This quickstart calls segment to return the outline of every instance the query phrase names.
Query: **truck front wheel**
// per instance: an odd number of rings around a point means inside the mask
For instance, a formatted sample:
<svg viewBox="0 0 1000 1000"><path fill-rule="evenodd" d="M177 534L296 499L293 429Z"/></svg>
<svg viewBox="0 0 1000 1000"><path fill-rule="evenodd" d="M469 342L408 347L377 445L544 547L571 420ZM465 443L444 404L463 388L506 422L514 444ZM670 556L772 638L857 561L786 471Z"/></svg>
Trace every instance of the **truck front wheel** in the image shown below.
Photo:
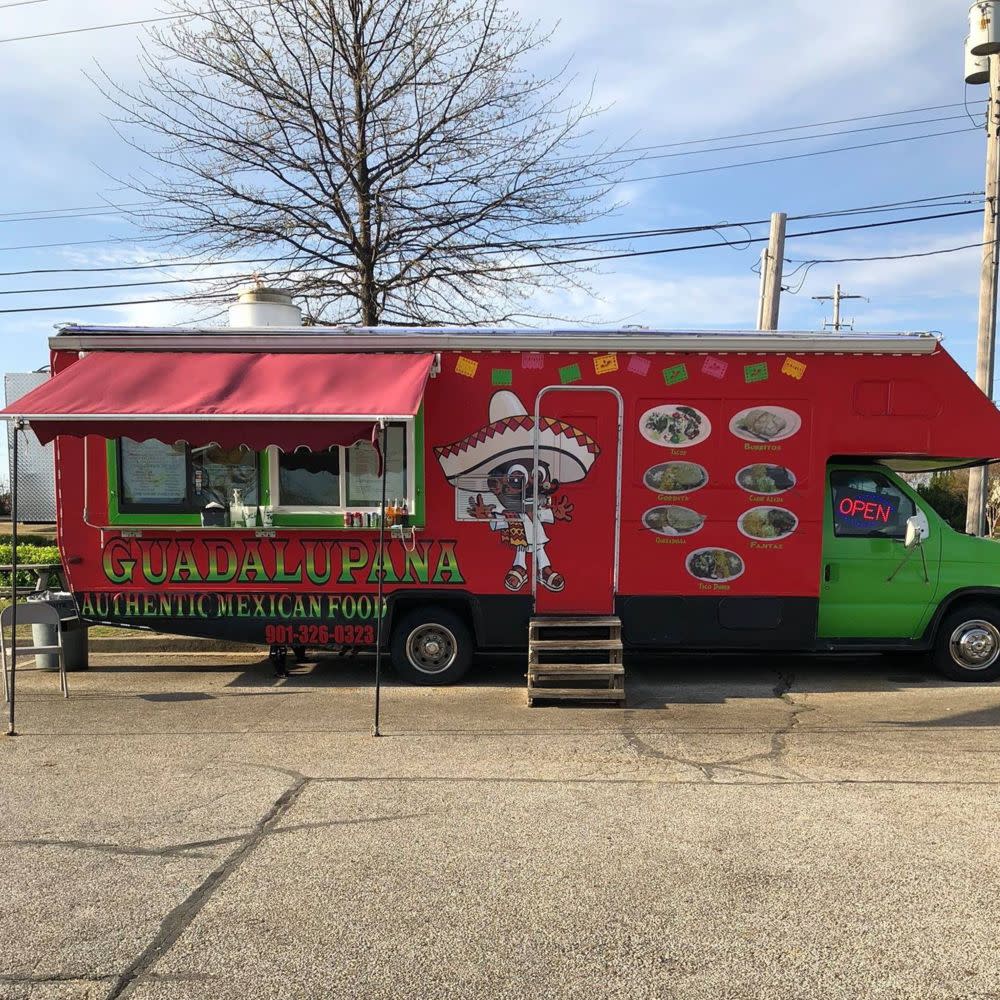
<svg viewBox="0 0 1000 1000"><path fill-rule="evenodd" d="M947 615L939 627L935 641L934 658L935 665L940 672L952 679L962 681L991 681L1000 676L1000 611L988 605L969 605Z"/></svg>
<svg viewBox="0 0 1000 1000"><path fill-rule="evenodd" d="M451 609L440 607L414 609L404 614L394 626L391 642L391 658L394 669L405 680L418 685L443 685L454 684L463 678L471 666L473 651L473 641L471 631L462 618Z"/></svg>

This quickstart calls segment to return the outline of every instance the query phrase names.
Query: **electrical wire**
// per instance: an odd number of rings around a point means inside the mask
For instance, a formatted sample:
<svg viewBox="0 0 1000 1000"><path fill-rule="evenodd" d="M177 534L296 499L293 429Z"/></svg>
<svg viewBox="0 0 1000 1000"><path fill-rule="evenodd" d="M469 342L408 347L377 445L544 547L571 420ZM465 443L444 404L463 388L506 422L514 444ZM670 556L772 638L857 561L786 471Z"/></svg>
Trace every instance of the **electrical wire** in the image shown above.
<svg viewBox="0 0 1000 1000"><path fill-rule="evenodd" d="M40 39L84 33L124 27L138 26L168 21L185 20L192 20L200 15L185 13L184 14L168 15L131 21L120 22L47 32L29 35L0 38L0 44ZM239 11L249 10L267 6L267 3L258 3L235 9Z"/></svg>
<svg viewBox="0 0 1000 1000"><path fill-rule="evenodd" d="M733 245L727 241L678 247L662 248L572 259L554 262L544 262L502 266L482 269L479 273L494 273L594 263L606 261L662 255L692 250L716 248ZM99 290L181 283L191 284L200 282L229 280L238 283L252 277L231 274L189 279L166 279L148 282L120 283L45 289L27 289L4 292L0 294L40 294L70 291ZM933 215L808 231L786 235L786 240L837 233L858 231L979 213L974 211ZM101 304L69 306L33 307L23 309L3 309L0 313L54 311L69 309L105 307ZM745 240L746 247L758 243L768 243L768 236ZM327 269L314 267L299 269L306 272ZM182 301L201 296L189 296L176 299Z"/></svg>
<svg viewBox="0 0 1000 1000"><path fill-rule="evenodd" d="M873 120L881 118L926 113L943 110L950 110L963 107L962 103L947 104L858 116L842 119L824 121L757 131L731 134L700 139L695 139L638 147L629 147L628 151L637 152L724 141L742 138L751 138L791 131L798 131L809 128L818 128Z"/></svg>
<svg viewBox="0 0 1000 1000"><path fill-rule="evenodd" d="M9 314L34 313L116 307L130 305L161 304L187 302L203 302L219 300L231 300L231 294L207 294L205 295L179 296L153 299L129 300L122 300L100 303L88 303L69 305L23 308L10 308L0 309L0 315Z"/></svg>
<svg viewBox="0 0 1000 1000"><path fill-rule="evenodd" d="M11 2L0 4L0 10L49 2L49 0L16 0L16 2Z"/></svg>
<svg viewBox="0 0 1000 1000"><path fill-rule="evenodd" d="M810 152L750 161L706 167L682 171L626 178L615 183L625 184L700 174L789 161L818 156L831 155L837 153L867 149L917 140L934 138L967 133L979 130L969 127L965 128L910 136L869 143L838 147ZM606 186L589 184L586 187Z"/></svg>
<svg viewBox="0 0 1000 1000"><path fill-rule="evenodd" d="M0 272L0 278L59 273L112 273L148 270L164 270L175 267L215 267L241 264L294 263L280 258L271 259L251 258L223 262L197 261L162 262L116 266L51 269L33 269L24 271ZM44 294L71 291L108 289L227 280L244 281L253 276L222 274L184 278L173 278L148 281L8 290L0 291L0 295L25 294ZM751 223L722 223L671 231L654 231L648 235L687 235L697 232L714 232L721 236L720 230L737 227L747 233L747 239L736 242L723 238L722 243L693 247L688 249L722 246L745 249L759 240L752 237L747 225L763 225L769 220L761 220ZM953 218L978 213L978 208L966 211L942 213L837 228L821 232L841 232ZM659 248L655 250L585 258L589 262L671 252L681 248ZM515 265L512 269L553 266L582 262L570 260ZM324 265L298 265L295 270L307 272L327 270L338 264L331 262ZM531 245L516 243L509 247L494 247L495 252L509 252L513 250L531 250ZM573 246L585 244L589 241L574 239ZM792 220L813 218L811 216L792 216ZM636 234L629 234L619 239L632 239ZM831 217L828 212L821 217Z"/></svg>

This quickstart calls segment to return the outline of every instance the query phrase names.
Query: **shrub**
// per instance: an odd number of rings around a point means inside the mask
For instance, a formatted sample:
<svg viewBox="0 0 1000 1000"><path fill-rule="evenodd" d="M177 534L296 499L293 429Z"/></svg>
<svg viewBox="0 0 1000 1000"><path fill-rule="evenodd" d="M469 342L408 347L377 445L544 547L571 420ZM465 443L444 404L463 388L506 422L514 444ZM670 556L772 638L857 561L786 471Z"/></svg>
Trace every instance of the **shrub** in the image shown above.
<svg viewBox="0 0 1000 1000"><path fill-rule="evenodd" d="M42 564L47 563L58 564L60 560L58 548L53 545L22 543L19 539L18 546L18 565L37 563ZM18 571L17 587L33 588L37 579L35 571ZM10 541L0 542L0 565L7 565L11 564L12 548ZM0 588L10 588L10 572L0 571ZM54 573L49 580L49 587L59 586L58 576Z"/></svg>

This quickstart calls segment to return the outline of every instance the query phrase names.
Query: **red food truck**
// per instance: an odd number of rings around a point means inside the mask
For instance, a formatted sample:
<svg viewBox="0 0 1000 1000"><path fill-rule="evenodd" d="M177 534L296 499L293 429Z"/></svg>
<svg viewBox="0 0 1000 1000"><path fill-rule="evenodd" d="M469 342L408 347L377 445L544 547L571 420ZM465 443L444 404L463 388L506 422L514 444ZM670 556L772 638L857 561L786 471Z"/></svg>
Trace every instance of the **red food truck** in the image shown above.
<svg viewBox="0 0 1000 1000"><path fill-rule="evenodd" d="M524 650L534 621L616 623L626 650L932 650L941 668L955 677L990 679L1000 674L1000 546L954 532L897 474L1000 459L1000 414L931 334L721 333L321 328L128 329L69 325L51 340L52 379L4 412L56 447L60 552L81 616L89 622L269 644L276 659L308 647L372 648L380 632L398 672L417 683L449 683L463 677L476 650Z"/></svg>

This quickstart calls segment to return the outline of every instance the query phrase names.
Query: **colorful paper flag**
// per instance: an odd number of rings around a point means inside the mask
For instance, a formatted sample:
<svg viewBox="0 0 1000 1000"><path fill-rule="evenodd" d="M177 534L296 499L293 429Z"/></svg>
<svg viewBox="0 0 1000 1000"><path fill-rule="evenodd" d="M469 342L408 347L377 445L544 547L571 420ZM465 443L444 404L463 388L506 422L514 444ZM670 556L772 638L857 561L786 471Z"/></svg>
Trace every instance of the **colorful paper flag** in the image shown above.
<svg viewBox="0 0 1000 1000"><path fill-rule="evenodd" d="M769 380L769 374L768 366L766 362L762 362L744 366L744 372L745 382L749 384Z"/></svg>
<svg viewBox="0 0 1000 1000"><path fill-rule="evenodd" d="M559 373L562 384L568 384L580 381L582 380L582 373L579 364L574 364L560 368Z"/></svg>
<svg viewBox="0 0 1000 1000"><path fill-rule="evenodd" d="M627 367L627 372L641 376L645 376L649 373L651 366L651 362L646 358L638 356L632 356Z"/></svg>
<svg viewBox="0 0 1000 1000"><path fill-rule="evenodd" d="M707 357L702 367L702 372L707 375L716 379L720 379L724 378L729 366L728 362L718 358L712 357Z"/></svg>
<svg viewBox="0 0 1000 1000"><path fill-rule="evenodd" d="M595 374L600 375L613 373L619 371L619 365L617 355L613 353L595 357L594 366Z"/></svg>
<svg viewBox="0 0 1000 1000"><path fill-rule="evenodd" d="M457 359L455 370L457 374L471 378L475 377L478 370L479 365L478 361L462 356Z"/></svg>
<svg viewBox="0 0 1000 1000"><path fill-rule="evenodd" d="M513 383L513 373L512 369L501 369L497 368L492 370L492 386L511 386Z"/></svg>
<svg viewBox="0 0 1000 1000"><path fill-rule="evenodd" d="M783 374L797 380L801 380L806 371L807 367L805 363L788 356L785 360L781 370Z"/></svg>
<svg viewBox="0 0 1000 1000"><path fill-rule="evenodd" d="M663 370L663 376L665 384L670 385L674 385L686 381L689 377L686 365L682 363Z"/></svg>

